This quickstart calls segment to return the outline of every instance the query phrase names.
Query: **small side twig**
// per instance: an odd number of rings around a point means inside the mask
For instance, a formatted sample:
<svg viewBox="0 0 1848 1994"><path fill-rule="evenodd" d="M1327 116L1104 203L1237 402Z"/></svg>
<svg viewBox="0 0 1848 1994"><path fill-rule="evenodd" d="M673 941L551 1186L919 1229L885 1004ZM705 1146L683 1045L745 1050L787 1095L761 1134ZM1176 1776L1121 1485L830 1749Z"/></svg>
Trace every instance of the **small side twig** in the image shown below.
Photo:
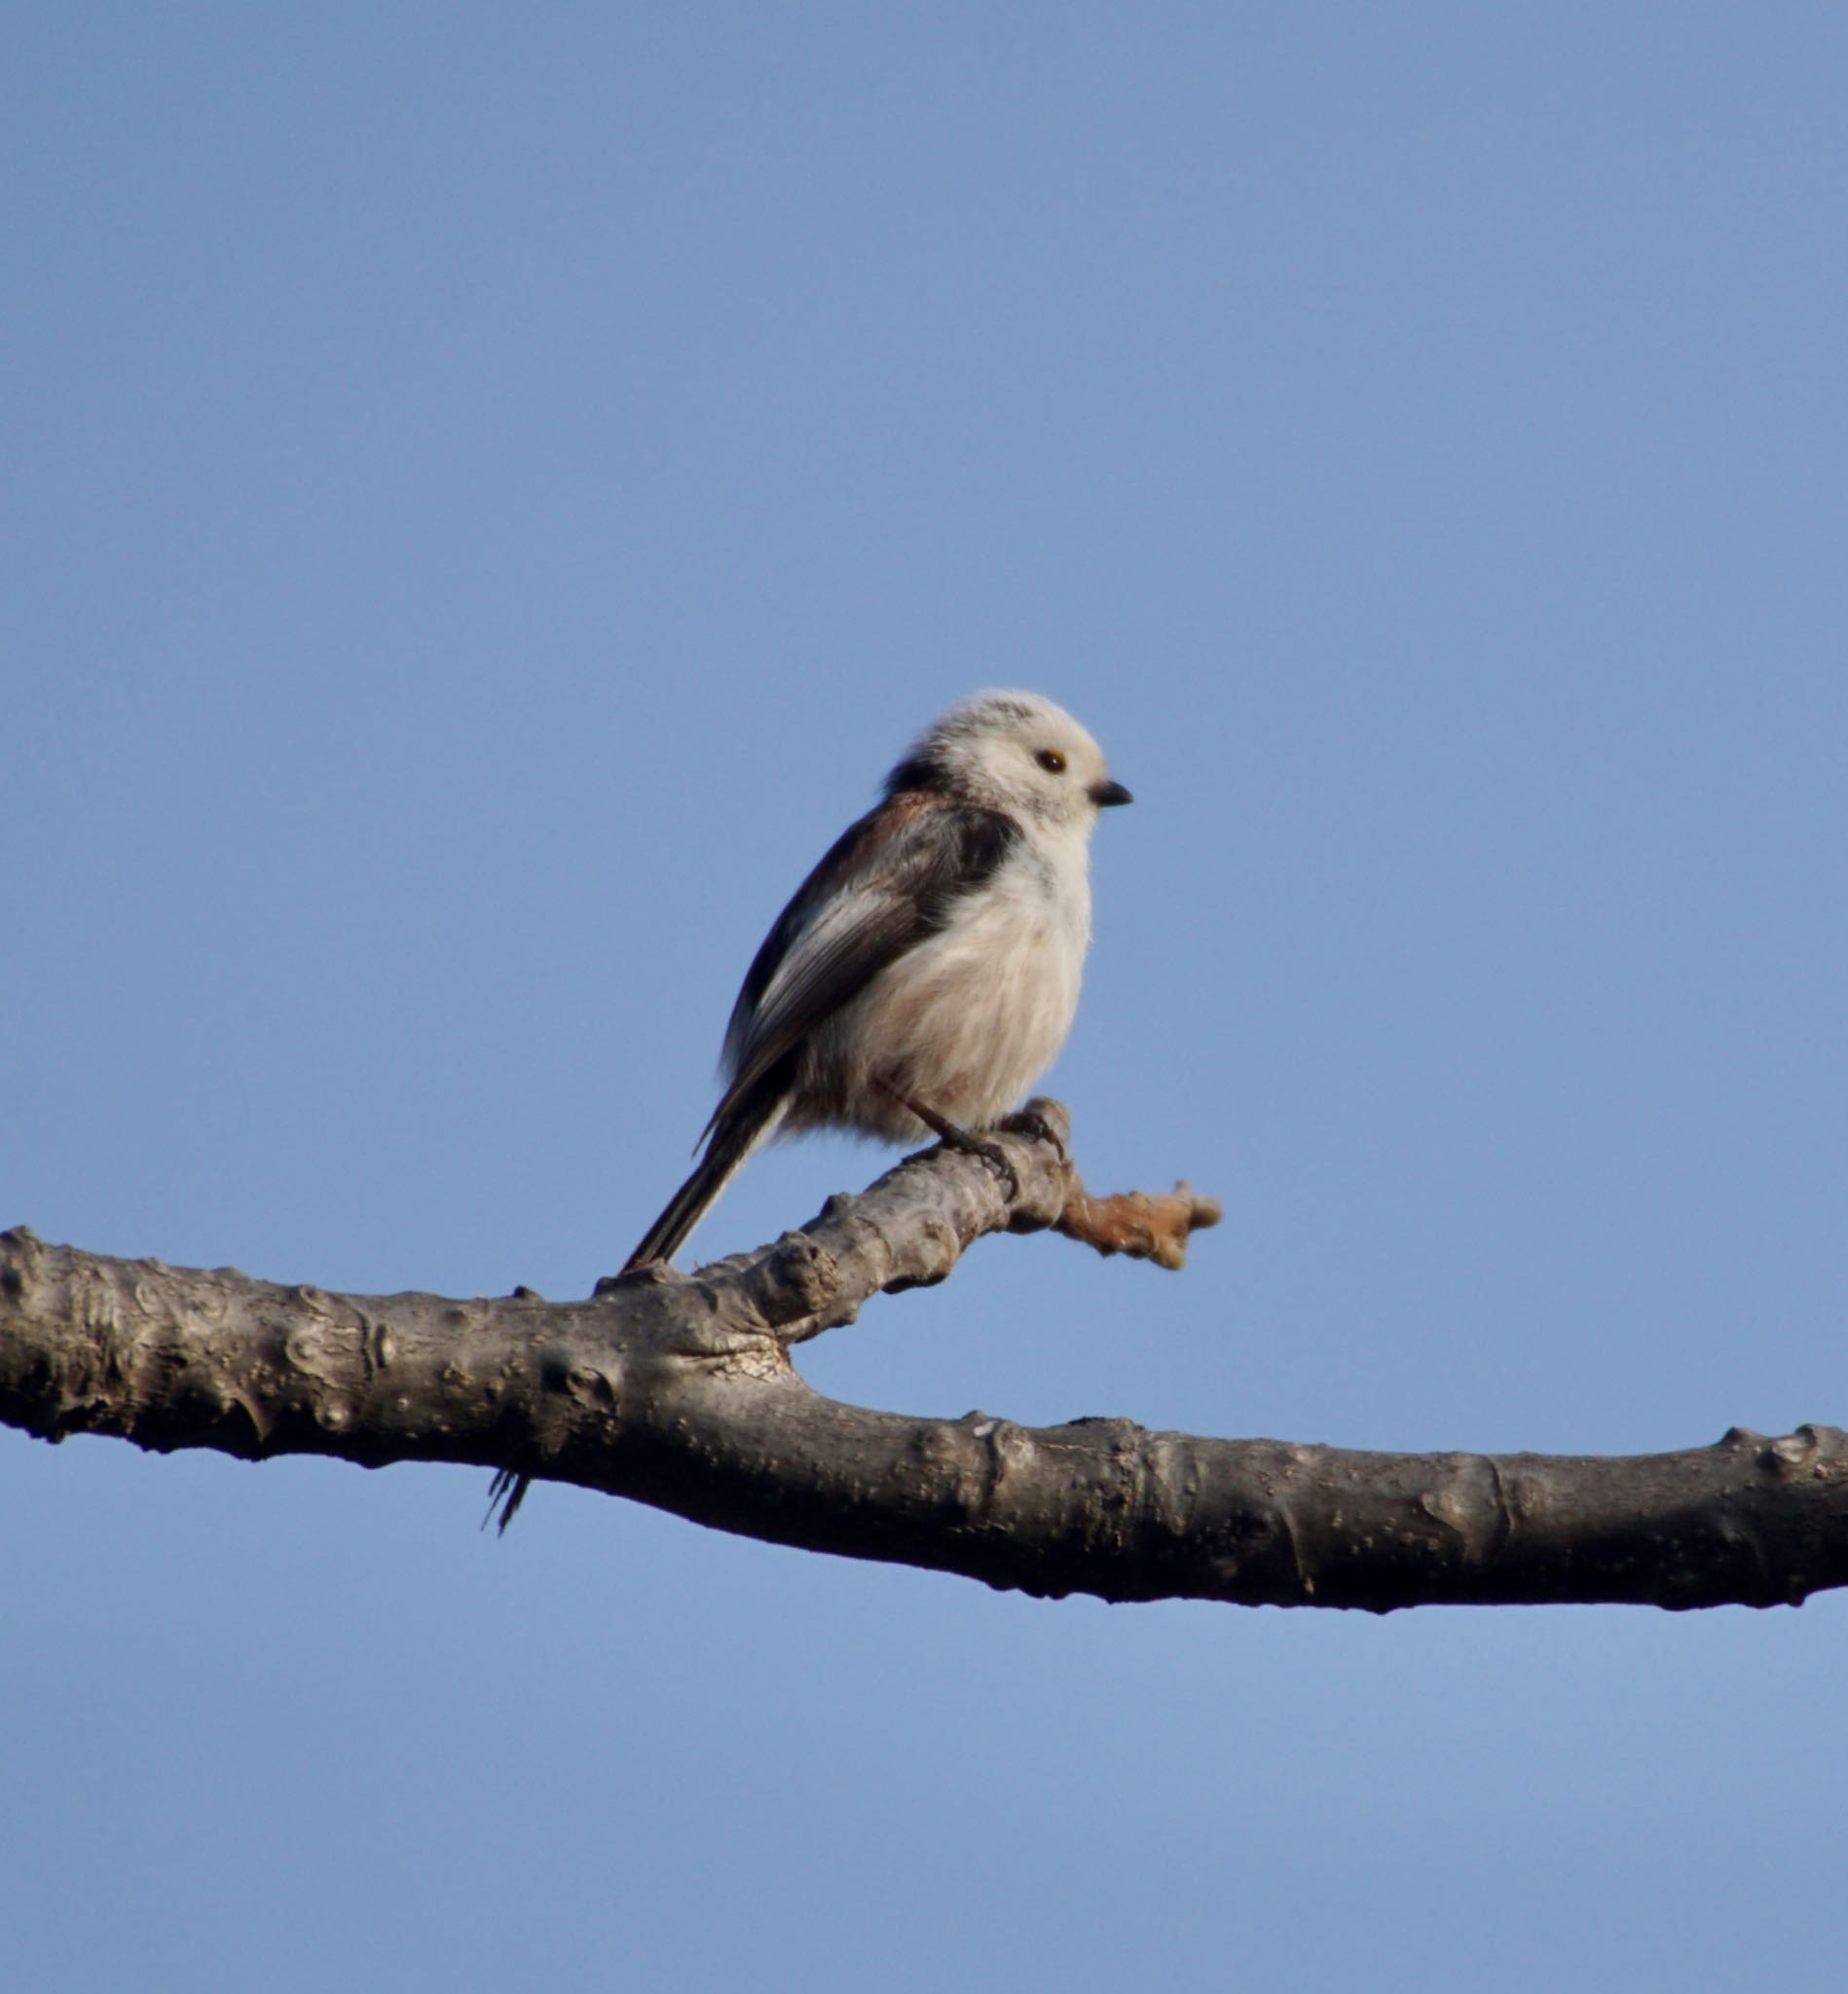
<svg viewBox="0 0 1848 1994"><path fill-rule="evenodd" d="M1223 1215L1218 1200L1192 1195L1184 1180L1169 1194L1124 1193L1095 1196L1088 1193L1074 1170L1064 1206L1054 1230L1106 1255L1122 1254L1150 1261L1172 1272L1183 1268L1191 1233L1219 1225Z"/></svg>

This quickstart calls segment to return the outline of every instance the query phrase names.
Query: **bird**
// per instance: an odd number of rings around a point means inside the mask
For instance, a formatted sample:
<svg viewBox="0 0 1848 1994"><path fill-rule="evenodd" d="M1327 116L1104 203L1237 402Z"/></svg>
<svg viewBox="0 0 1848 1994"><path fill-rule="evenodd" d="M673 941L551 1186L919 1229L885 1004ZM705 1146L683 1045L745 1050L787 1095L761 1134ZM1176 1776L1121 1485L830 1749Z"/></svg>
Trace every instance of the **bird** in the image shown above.
<svg viewBox="0 0 1848 1994"><path fill-rule="evenodd" d="M948 1145L985 1155L1011 1177L1004 1154L984 1138L1055 1057L1073 1022L1090 932L1089 839L1101 811L1132 801L1087 729L1051 699L1026 691L985 690L954 704L931 722L886 777L880 801L840 835L786 905L747 971L727 1025L721 1064L726 1088L703 1132L697 1164L636 1246L622 1273L673 1257L750 1156L771 1138L835 1128L903 1144L934 1134ZM532 1479L505 1468L496 1477L489 1510L504 1532Z"/></svg>

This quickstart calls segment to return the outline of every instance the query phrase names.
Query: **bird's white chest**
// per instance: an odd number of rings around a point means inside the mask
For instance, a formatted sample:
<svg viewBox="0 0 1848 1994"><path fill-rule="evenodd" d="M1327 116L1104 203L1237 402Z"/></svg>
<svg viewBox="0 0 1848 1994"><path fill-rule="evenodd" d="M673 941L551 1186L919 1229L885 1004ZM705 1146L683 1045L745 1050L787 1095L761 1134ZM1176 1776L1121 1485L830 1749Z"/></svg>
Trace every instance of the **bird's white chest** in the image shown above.
<svg viewBox="0 0 1848 1994"><path fill-rule="evenodd" d="M938 1111L969 1126L989 1125L1015 1105L1056 1055L1074 1017L1091 920L1084 847L1068 852L1036 845L1013 856L986 886L958 906L942 930L906 954L868 996L878 1015L870 1020L872 1042L902 1053L909 1085Z"/></svg>

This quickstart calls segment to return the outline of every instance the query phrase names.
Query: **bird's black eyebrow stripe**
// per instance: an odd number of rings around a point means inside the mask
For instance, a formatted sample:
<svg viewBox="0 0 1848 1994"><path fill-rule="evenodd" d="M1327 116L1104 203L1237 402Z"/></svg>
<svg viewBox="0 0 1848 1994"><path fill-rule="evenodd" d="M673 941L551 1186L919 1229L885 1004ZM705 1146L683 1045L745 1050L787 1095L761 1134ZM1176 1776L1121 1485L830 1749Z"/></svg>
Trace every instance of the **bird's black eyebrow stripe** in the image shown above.
<svg viewBox="0 0 1848 1994"><path fill-rule="evenodd" d="M889 773L885 781L884 794L887 799L902 792L922 792L932 794L948 794L949 783L946 771L925 756L913 756L900 762Z"/></svg>

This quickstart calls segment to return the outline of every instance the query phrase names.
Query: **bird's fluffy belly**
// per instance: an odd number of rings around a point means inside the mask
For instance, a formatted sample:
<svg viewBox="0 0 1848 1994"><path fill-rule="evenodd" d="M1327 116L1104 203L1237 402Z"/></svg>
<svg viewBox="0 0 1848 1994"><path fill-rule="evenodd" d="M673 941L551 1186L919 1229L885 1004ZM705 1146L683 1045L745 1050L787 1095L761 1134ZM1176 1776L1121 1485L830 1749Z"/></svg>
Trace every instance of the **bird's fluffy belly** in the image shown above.
<svg viewBox="0 0 1848 1994"><path fill-rule="evenodd" d="M909 1143L928 1133L914 1116L885 1097L884 1088L913 1097L967 1128L993 1125L1016 1103L1058 1052L1075 1013L1086 937L1078 923L1061 921L1044 895L1000 893L890 965L810 1042L801 1079L784 1126L791 1130L817 1122L844 1123L885 1139ZM881 1049L876 1071L865 1062L869 1046Z"/></svg>

